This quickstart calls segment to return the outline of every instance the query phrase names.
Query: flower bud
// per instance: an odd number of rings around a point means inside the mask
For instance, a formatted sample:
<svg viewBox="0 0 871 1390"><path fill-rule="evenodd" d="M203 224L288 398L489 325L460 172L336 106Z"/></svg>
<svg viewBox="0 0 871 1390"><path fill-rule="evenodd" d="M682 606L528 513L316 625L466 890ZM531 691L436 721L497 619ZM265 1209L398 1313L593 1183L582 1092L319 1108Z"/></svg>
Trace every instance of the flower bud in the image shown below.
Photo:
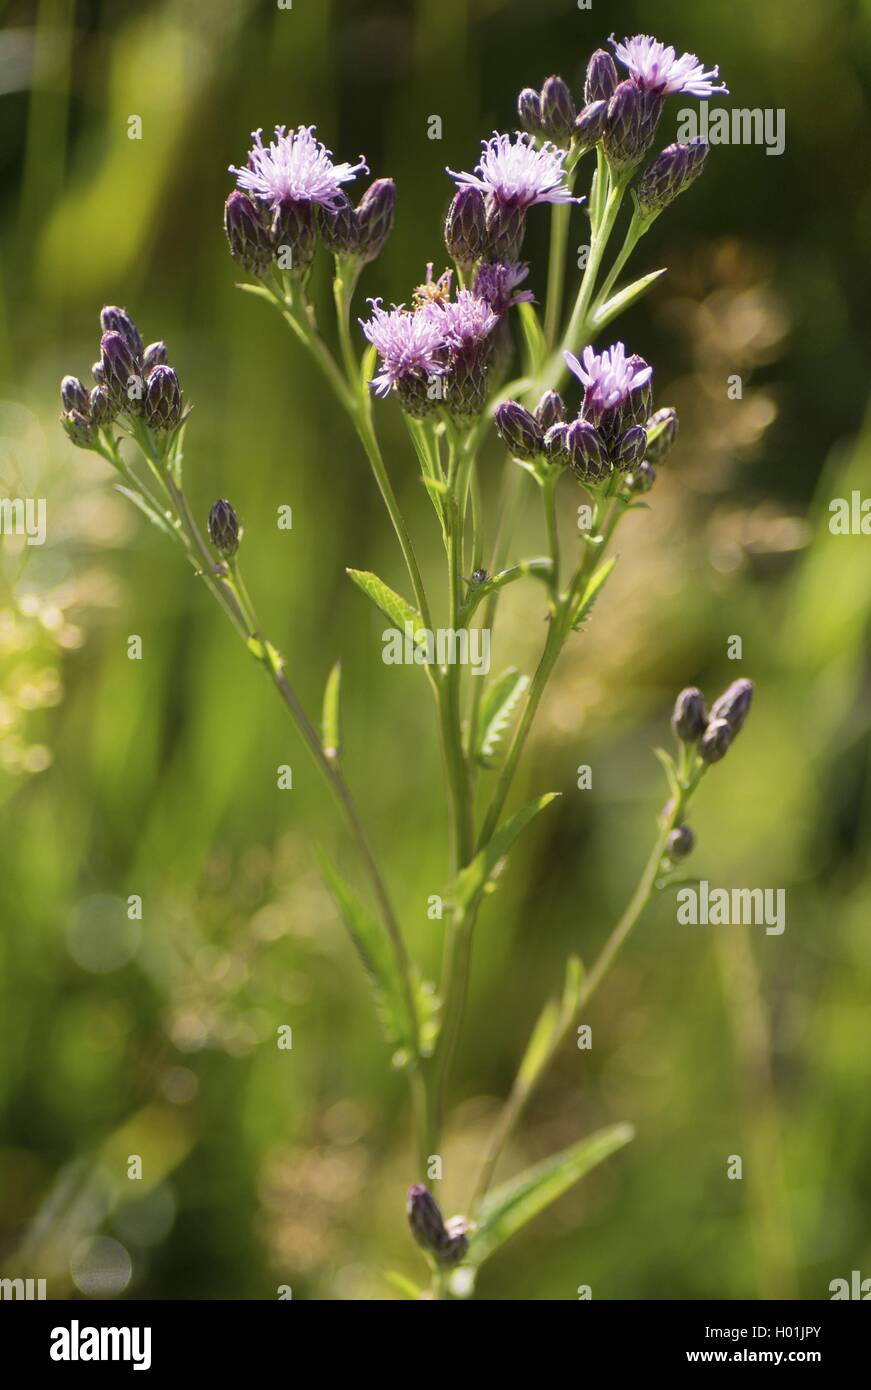
<svg viewBox="0 0 871 1390"><path fill-rule="evenodd" d="M87 416L89 412L89 393L78 378L67 374L61 381L61 395L64 411L76 410L83 415Z"/></svg>
<svg viewBox="0 0 871 1390"><path fill-rule="evenodd" d="M467 185L460 189L453 198L445 223L445 244L450 255L459 265L468 267L474 264L483 255L487 245L486 216L484 197L479 189Z"/></svg>
<svg viewBox="0 0 871 1390"><path fill-rule="evenodd" d="M299 275L307 271L314 258L317 242L314 206L309 200L290 200L275 207L270 228L270 237L273 253L280 269Z"/></svg>
<svg viewBox="0 0 871 1390"><path fill-rule="evenodd" d="M651 380L649 376L646 380L642 380L641 385L633 385L629 391L622 408L621 423L625 426L632 424L644 426L652 411L653 399ZM648 363L637 354L633 354L627 360L627 366L632 368L639 376Z"/></svg>
<svg viewBox="0 0 871 1390"><path fill-rule="evenodd" d="M125 337L116 329L104 333L101 339L101 364L103 380L115 407L130 409L133 399L131 392L141 381L138 364Z"/></svg>
<svg viewBox="0 0 871 1390"><path fill-rule="evenodd" d="M628 171L640 162L652 142L664 101L659 93L639 89L631 79L619 84L609 102L607 123L602 138L603 147L611 168L620 171Z"/></svg>
<svg viewBox="0 0 871 1390"><path fill-rule="evenodd" d="M647 454L648 459L656 463L663 462L670 452L678 432L678 417L674 407L664 407L651 416L646 425L648 439Z"/></svg>
<svg viewBox="0 0 871 1390"><path fill-rule="evenodd" d="M105 384L105 374L101 360L92 365L91 371L94 381L98 384Z"/></svg>
<svg viewBox="0 0 871 1390"><path fill-rule="evenodd" d="M584 91L584 101L588 104L602 100L609 101L619 83L618 72L612 56L607 50L599 49L594 52L588 63Z"/></svg>
<svg viewBox="0 0 871 1390"><path fill-rule="evenodd" d="M642 460L633 466L632 470L626 477L625 484L629 492L634 495L641 495L650 491L656 480L656 472L652 465L646 460Z"/></svg>
<svg viewBox="0 0 871 1390"><path fill-rule="evenodd" d="M698 751L703 761L708 764L712 764L722 759L728 751L734 736L732 728L724 718L713 718L708 724L702 735L698 745Z"/></svg>
<svg viewBox="0 0 871 1390"><path fill-rule="evenodd" d="M674 829L670 834L667 841L667 854L673 860L680 860L686 858L692 851L695 845L695 835L691 828L684 824Z"/></svg>
<svg viewBox="0 0 871 1390"><path fill-rule="evenodd" d="M379 256L392 231L395 219L396 187L394 180L389 177L374 181L365 192L356 208L356 218L359 240L357 253L363 263L368 263Z"/></svg>
<svg viewBox="0 0 871 1390"><path fill-rule="evenodd" d="M697 137L688 143L675 143L665 148L644 172L635 191L635 199L640 212L650 218L657 216L696 180L702 172L709 148L705 140Z"/></svg>
<svg viewBox="0 0 871 1390"><path fill-rule="evenodd" d="M76 408L71 408L63 413L61 417L61 423L67 435L73 444L82 448L91 448L93 443L93 434L91 425L87 417Z"/></svg>
<svg viewBox="0 0 871 1390"><path fill-rule="evenodd" d="M239 549L240 531L238 517L230 502L224 499L219 499L211 507L208 519L208 535L213 546L224 559L231 559Z"/></svg>
<svg viewBox="0 0 871 1390"><path fill-rule="evenodd" d="M569 426L564 422L558 422L547 429L544 439L544 451L548 459L552 462L565 465L570 461L566 442Z"/></svg>
<svg viewBox="0 0 871 1390"><path fill-rule="evenodd" d="M524 407L515 401L508 401L501 404L495 412L494 418L497 431L504 444L515 458L528 461L541 455L544 447L544 436L543 431L535 417Z"/></svg>
<svg viewBox="0 0 871 1390"><path fill-rule="evenodd" d="M620 436L612 455L612 461L615 467L622 472L630 472L643 458L646 446L646 432L643 426L633 425Z"/></svg>
<svg viewBox="0 0 871 1390"><path fill-rule="evenodd" d="M586 104L576 118L574 129L575 138L582 148L589 148L597 144L602 138L608 121L608 101L600 100Z"/></svg>
<svg viewBox="0 0 871 1390"><path fill-rule="evenodd" d="M672 730L678 738L686 742L695 742L705 730L708 720L702 692L696 687L688 687L681 691L676 700L671 720Z"/></svg>
<svg viewBox="0 0 871 1390"><path fill-rule="evenodd" d="M565 416L564 403L558 393L552 390L547 390L540 399L535 409L534 415L542 431L546 433L551 426L564 420Z"/></svg>
<svg viewBox="0 0 871 1390"><path fill-rule="evenodd" d="M575 104L568 86L561 77L555 75L547 78L542 89L540 101L541 124L544 130L560 145L567 145L571 139L576 117Z"/></svg>
<svg viewBox="0 0 871 1390"><path fill-rule="evenodd" d="M104 386L96 385L91 391L89 397L89 414L92 425L95 429L110 424L115 415L116 411L108 391Z"/></svg>
<svg viewBox="0 0 871 1390"><path fill-rule="evenodd" d="M168 358L166 344L160 340L147 345L143 357L143 373L146 377L155 366L167 364Z"/></svg>
<svg viewBox="0 0 871 1390"><path fill-rule="evenodd" d="M501 205L494 202L487 212L485 236L485 255L489 261L506 263L519 261L525 230L525 209L515 205Z"/></svg>
<svg viewBox="0 0 871 1390"><path fill-rule="evenodd" d="M152 370L147 379L143 407L143 412L146 424L153 430L166 431L174 429L180 422L182 410L182 397L177 376L173 368L165 365L158 365Z"/></svg>
<svg viewBox="0 0 871 1390"><path fill-rule="evenodd" d="M459 420L470 421L481 413L487 401L487 370L491 355L488 351L473 350L459 353L452 362L444 377L444 403L449 413Z"/></svg>
<svg viewBox="0 0 871 1390"><path fill-rule="evenodd" d="M116 306L105 306L101 312L101 327L104 334L108 332L117 332L123 337L137 362L141 359L143 351L143 342L137 327L127 311Z"/></svg>
<svg viewBox="0 0 871 1390"><path fill-rule="evenodd" d="M534 88L528 87L522 90L518 96L517 105L518 118L521 129L530 134L537 135L542 133L541 116L541 103L539 94Z"/></svg>
<svg viewBox="0 0 871 1390"><path fill-rule="evenodd" d="M322 242L328 251L335 255L356 253L359 248L360 230L357 215L349 199L344 195L339 205L335 210L319 206L318 211L318 228Z"/></svg>
<svg viewBox="0 0 871 1390"><path fill-rule="evenodd" d="M712 718L726 720L734 737L738 735L744 724L753 698L753 682L745 677L731 683L725 692L714 702L711 712Z"/></svg>
<svg viewBox="0 0 871 1390"><path fill-rule="evenodd" d="M231 255L246 271L257 276L263 275L273 258L273 250L268 231L255 204L246 194L236 190L226 200L224 214L224 226Z"/></svg>
<svg viewBox="0 0 871 1390"><path fill-rule="evenodd" d="M598 430L588 422L579 418L569 425L565 439L570 464L578 477L584 482L598 482L611 470L606 449Z"/></svg>
<svg viewBox="0 0 871 1390"><path fill-rule="evenodd" d="M466 1255L468 1248L468 1223L462 1217L452 1218L445 1225L438 1205L425 1186L416 1183L408 1189L406 1207L411 1233L418 1244L440 1265L449 1266L459 1263Z"/></svg>

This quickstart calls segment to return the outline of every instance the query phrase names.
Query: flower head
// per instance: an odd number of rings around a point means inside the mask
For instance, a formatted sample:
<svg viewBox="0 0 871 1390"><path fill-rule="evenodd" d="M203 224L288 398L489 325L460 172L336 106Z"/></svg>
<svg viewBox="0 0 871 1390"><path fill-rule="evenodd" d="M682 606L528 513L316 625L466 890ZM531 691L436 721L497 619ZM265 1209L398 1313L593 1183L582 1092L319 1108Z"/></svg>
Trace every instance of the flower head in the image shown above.
<svg viewBox="0 0 871 1390"><path fill-rule="evenodd" d="M488 301L476 292L460 289L455 300L434 298L418 311L418 316L425 316L438 327L444 342L454 353L476 348L489 336L499 319Z"/></svg>
<svg viewBox="0 0 871 1390"><path fill-rule="evenodd" d="M584 415L596 424L607 411L612 411L623 405L633 393L638 391L650 381L653 369L637 356L627 357L624 344L620 342L597 355L589 345L583 350L581 362L567 350L564 354L566 363L585 388Z"/></svg>
<svg viewBox="0 0 871 1390"><path fill-rule="evenodd" d="M495 133L493 137L482 144L482 156L473 173L447 171L457 181L458 187L473 186L502 206L524 209L540 203L562 203L583 201L573 197L565 182L566 175L563 164L567 151L558 149L549 142L538 143L526 133L517 133L513 136Z"/></svg>
<svg viewBox="0 0 871 1390"><path fill-rule="evenodd" d="M300 126L297 130L288 132L284 126L276 126L274 139L264 148L260 129L252 133L254 144L249 152L247 168L230 167L230 172L236 175L237 187L274 208L284 203L303 201L315 203L334 212L342 203L341 185L351 180L360 172L369 172L363 157L354 165L347 163L334 164L332 154L314 135L315 127Z"/></svg>
<svg viewBox="0 0 871 1390"><path fill-rule="evenodd" d="M441 375L445 369L444 352L446 344L444 325L435 315L425 311L411 312L401 305L387 311L382 308L380 299L371 299L372 315L368 321L359 320L365 336L376 348L381 358L381 371L371 382L377 395L386 396L392 388L409 377L424 378Z"/></svg>
<svg viewBox="0 0 871 1390"><path fill-rule="evenodd" d="M696 55L687 53L678 57L674 48L663 44L649 35L637 35L618 43L613 34L610 40L617 58L628 70L632 79L642 90L659 93L663 96L681 92L705 99L716 93L729 94L724 84L714 85L712 79L719 77L718 65L706 71Z"/></svg>
<svg viewBox="0 0 871 1390"><path fill-rule="evenodd" d="M526 302L533 302L535 296L531 290L518 291L517 287L525 280L529 272L527 264L518 262L498 263L482 265L477 272L474 283L474 293L487 301L496 314L501 316L513 306Z"/></svg>

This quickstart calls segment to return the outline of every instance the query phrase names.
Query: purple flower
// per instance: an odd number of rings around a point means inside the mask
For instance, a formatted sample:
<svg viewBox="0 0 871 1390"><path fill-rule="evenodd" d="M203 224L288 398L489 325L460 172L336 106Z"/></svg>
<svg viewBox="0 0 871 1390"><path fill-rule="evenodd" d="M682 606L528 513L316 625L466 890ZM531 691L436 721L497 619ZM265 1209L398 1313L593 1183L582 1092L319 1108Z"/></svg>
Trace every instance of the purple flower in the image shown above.
<svg viewBox="0 0 871 1390"><path fill-rule="evenodd" d="M498 317L488 301L477 293L467 290L460 290L455 300L434 299L418 311L418 315L426 317L437 326L442 336L442 340L455 353L475 348L487 338L498 322Z"/></svg>
<svg viewBox="0 0 871 1390"><path fill-rule="evenodd" d="M637 86L646 91L655 92L664 96L681 92L705 99L716 93L729 94L724 84L714 85L712 80L720 75L718 65L706 71L696 55L687 53L678 57L674 48L667 46L647 35L637 35L618 43L612 34L610 40L617 58L626 67Z"/></svg>
<svg viewBox="0 0 871 1390"><path fill-rule="evenodd" d="M519 262L500 263L481 265L474 280L474 292L488 302L497 315L503 315L512 307L521 303L534 301L534 293L530 290L516 291L518 286L525 280L529 272L528 266Z"/></svg>
<svg viewBox="0 0 871 1390"><path fill-rule="evenodd" d="M517 133L513 136L495 133L490 140L482 142L483 153L474 173L447 171L457 181L458 187L473 186L493 198L496 204L524 210L539 203L563 203L584 201L573 197L566 184L563 164L567 151L558 149L549 142L538 143L526 133Z"/></svg>
<svg viewBox="0 0 871 1390"><path fill-rule="evenodd" d="M401 304L387 311L382 308L380 299L369 299L373 313L368 321L359 320L365 336L376 348L381 358L381 372L373 380L372 384L378 396L386 396L395 385L410 377L425 378L441 375L444 371L446 342L443 322L428 311L409 312Z"/></svg>
<svg viewBox="0 0 871 1390"><path fill-rule="evenodd" d="M369 172L363 157L354 165L347 163L334 164L332 154L313 134L315 127L300 126L296 131L287 132L285 126L276 126L274 139L264 148L260 129L252 133L254 144L249 152L247 168L230 167L230 172L236 175L237 187L274 208L284 203L303 201L315 203L332 211L338 210L342 203L341 185L353 179L358 172Z"/></svg>
<svg viewBox="0 0 871 1390"><path fill-rule="evenodd" d="M617 409L629 398L630 394L644 386L652 376L652 368L637 356L627 357L623 343L619 342L599 355L589 346L584 349L581 362L567 350L563 355L568 366L585 387L584 417L598 424L605 412Z"/></svg>

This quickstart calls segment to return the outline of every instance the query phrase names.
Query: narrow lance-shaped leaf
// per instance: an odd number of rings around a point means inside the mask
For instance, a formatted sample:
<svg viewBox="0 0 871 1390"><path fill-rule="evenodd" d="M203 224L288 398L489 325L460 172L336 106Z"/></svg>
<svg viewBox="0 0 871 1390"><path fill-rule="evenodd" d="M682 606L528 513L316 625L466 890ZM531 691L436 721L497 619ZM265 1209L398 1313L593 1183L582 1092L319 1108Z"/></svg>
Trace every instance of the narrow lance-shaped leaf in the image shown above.
<svg viewBox="0 0 871 1390"><path fill-rule="evenodd" d="M613 557L594 572L578 601L572 614L572 628L577 630L589 614L602 589L613 571L617 557Z"/></svg>
<svg viewBox="0 0 871 1390"><path fill-rule="evenodd" d="M449 892L449 899L456 909L464 909L483 891L500 860L506 855L525 826L536 814L557 797L560 793L550 793L537 798L503 824L490 841L461 872L455 880Z"/></svg>
<svg viewBox="0 0 871 1390"><path fill-rule="evenodd" d="M365 593L397 628L404 629L406 623L410 623L415 631L420 627L421 621L420 614L403 598L393 590L374 573L349 568L346 572L355 584Z"/></svg>
<svg viewBox="0 0 871 1390"><path fill-rule="evenodd" d="M168 520L159 514L145 499L142 494L118 483L114 484L115 490L124 496L144 514L152 524L167 535L173 537L173 531Z"/></svg>
<svg viewBox="0 0 871 1390"><path fill-rule="evenodd" d="M538 315L530 303L526 302L518 305L518 310L526 347L528 360L527 365L528 375L532 377L536 376L544 360L547 350L547 346L543 330L540 323Z"/></svg>
<svg viewBox="0 0 871 1390"><path fill-rule="evenodd" d="M322 711L322 746L327 757L338 763L341 745L340 724L340 703L341 661L336 661L328 676L324 692Z"/></svg>
<svg viewBox="0 0 871 1390"><path fill-rule="evenodd" d="M510 724L512 716L523 693L529 684L528 677L522 674L515 667L510 667L491 684L483 699L480 714L480 730L474 756L483 767L492 768L497 765L502 748L501 744L502 736Z"/></svg>
<svg viewBox="0 0 871 1390"><path fill-rule="evenodd" d="M666 268L662 268L638 279L615 294L599 307L593 318L593 326L595 330L600 330L639 299L665 272Z"/></svg>
<svg viewBox="0 0 871 1390"><path fill-rule="evenodd" d="M548 1001L539 1016L518 1071L514 1089L525 1093L534 1086L541 1071L547 1064L554 1049L555 1042L561 1030L574 1014L577 1007L583 976L583 965L578 957L570 956L567 962L562 998Z"/></svg>
<svg viewBox="0 0 871 1390"><path fill-rule="evenodd" d="M478 1267L512 1236L595 1167L632 1140L635 1132L630 1124L619 1124L599 1131L536 1165L491 1192L473 1214L478 1226L470 1241L467 1263Z"/></svg>
<svg viewBox="0 0 871 1390"><path fill-rule="evenodd" d="M387 1041L401 1049L394 1058L395 1065L406 1064L413 1057L415 1034L414 1020L410 1017L404 990L399 979L390 943L384 930L322 852L319 856L322 871L361 960L373 990L378 1015Z"/></svg>

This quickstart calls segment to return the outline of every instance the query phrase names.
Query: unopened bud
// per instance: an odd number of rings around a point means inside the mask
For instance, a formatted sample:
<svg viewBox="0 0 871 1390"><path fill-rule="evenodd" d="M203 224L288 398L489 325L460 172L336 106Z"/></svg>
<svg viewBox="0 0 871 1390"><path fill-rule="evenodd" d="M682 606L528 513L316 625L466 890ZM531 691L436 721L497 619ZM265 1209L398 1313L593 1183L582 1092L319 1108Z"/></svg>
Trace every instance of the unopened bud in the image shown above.
<svg viewBox="0 0 871 1390"><path fill-rule="evenodd" d="M356 253L359 246L359 227L356 213L350 200L343 194L338 206L332 209L320 206L318 210L318 228L322 242L328 251L335 255Z"/></svg>
<svg viewBox="0 0 871 1390"><path fill-rule="evenodd" d="M586 104L576 118L574 129L575 138L580 146L586 149L598 143L602 139L608 119L608 101L600 100Z"/></svg>
<svg viewBox="0 0 871 1390"><path fill-rule="evenodd" d="M696 180L703 170L709 147L704 139L697 138L687 143L675 143L665 148L643 174L635 191L635 199L640 212L650 218L657 216Z"/></svg>
<svg viewBox="0 0 871 1390"><path fill-rule="evenodd" d="M112 332L120 333L125 340L133 356L137 362L141 360L143 349L143 342L137 326L125 309L114 306L105 306L101 312L101 326L103 333Z"/></svg>
<svg viewBox="0 0 871 1390"><path fill-rule="evenodd" d="M143 373L146 377L155 366L167 364L168 358L166 345L162 340L149 344L146 348L143 357Z"/></svg>
<svg viewBox="0 0 871 1390"><path fill-rule="evenodd" d="M540 95L534 88L528 87L522 90L518 96L517 105L518 118L521 129L530 134L536 135L542 133Z"/></svg>
<svg viewBox="0 0 871 1390"><path fill-rule="evenodd" d="M158 365L152 370L147 379L143 407L143 412L146 424L153 430L166 431L174 429L180 422L182 410L182 396L177 376L173 368L165 365Z"/></svg>
<svg viewBox="0 0 871 1390"><path fill-rule="evenodd" d="M378 258L394 226L396 199L396 186L393 179L383 178L373 182L363 195L356 209L356 219L359 239L357 253L363 262L367 263Z"/></svg>
<svg viewBox="0 0 871 1390"><path fill-rule="evenodd" d="M91 391L89 397L89 415L93 428L99 428L111 423L116 411L109 393L104 386L96 385Z"/></svg>
<svg viewBox="0 0 871 1390"><path fill-rule="evenodd" d="M643 457L646 446L646 432L643 426L633 425L620 436L613 453L612 458L615 467L621 472L631 472Z"/></svg>
<svg viewBox="0 0 871 1390"><path fill-rule="evenodd" d="M468 1248L468 1224L463 1217L451 1218L446 1224L443 1220L439 1206L426 1187L420 1184L416 1184L408 1189L406 1208L411 1233L419 1245L440 1265L451 1266L460 1262L466 1255Z"/></svg>
<svg viewBox="0 0 871 1390"><path fill-rule="evenodd" d="M656 480L656 471L648 461L642 460L634 465L631 471L626 477L626 488L634 495L643 495L651 490Z"/></svg>
<svg viewBox="0 0 871 1390"><path fill-rule="evenodd" d="M547 390L540 399L535 409L535 417L542 431L546 432L552 425L563 421L565 416L564 404L559 394L552 390Z"/></svg>
<svg viewBox="0 0 871 1390"><path fill-rule="evenodd" d="M101 364L103 380L115 406L131 408L130 387L139 378L139 366L125 337L116 329L104 333L101 339Z"/></svg>
<svg viewBox="0 0 871 1390"><path fill-rule="evenodd" d="M224 559L231 559L239 548L240 529L237 515L231 503L224 499L220 499L211 506L208 521L208 530L209 538L213 546Z"/></svg>
<svg viewBox="0 0 871 1390"><path fill-rule="evenodd" d="M744 725L752 700L754 687L752 681L746 678L740 678L730 684L726 691L714 702L711 712L712 718L723 719L727 722L734 736L738 734Z"/></svg>
<svg viewBox="0 0 871 1390"><path fill-rule="evenodd" d="M445 223L445 243L450 256L460 265L471 266L483 255L487 246L486 213L484 197L479 189L467 185L460 189L453 198Z"/></svg>
<svg viewBox="0 0 871 1390"><path fill-rule="evenodd" d="M570 461L567 446L568 424L564 422L559 422L549 427L544 436L544 451L549 461L566 465Z"/></svg>
<svg viewBox="0 0 871 1390"><path fill-rule="evenodd" d="M695 742L705 730L708 720L702 692L696 687L688 687L681 691L676 700L671 720L671 726L676 736L683 741Z"/></svg>
<svg viewBox="0 0 871 1390"><path fill-rule="evenodd" d="M87 390L78 378L68 374L61 380L61 393L62 403L65 411L76 410L87 417L89 411L89 395Z"/></svg>
<svg viewBox="0 0 871 1390"><path fill-rule="evenodd" d="M569 425L565 440L571 466L578 477L584 482L596 482L605 477L610 470L610 465L605 445L596 427L583 419L577 419Z"/></svg>
<svg viewBox="0 0 871 1390"><path fill-rule="evenodd" d="M73 408L63 413L61 417L61 423L67 435L73 444L82 448L90 448L93 443L92 427L87 417L77 409Z"/></svg>
<svg viewBox="0 0 871 1390"><path fill-rule="evenodd" d="M532 460L543 452L544 437L543 432L537 420L527 409L515 401L502 402L495 412L494 419L497 431L503 442L514 457L523 460Z"/></svg>
<svg viewBox="0 0 871 1390"><path fill-rule="evenodd" d="M670 834L667 841L667 853L672 860L680 860L686 858L692 851L695 845L695 834L688 825L681 825L673 830Z"/></svg>
<svg viewBox="0 0 871 1390"><path fill-rule="evenodd" d="M231 254L236 261L249 273L260 276L266 271L273 258L273 250L268 230L263 221L260 211L246 194L236 190L227 199L224 212L224 226Z"/></svg>
<svg viewBox="0 0 871 1390"><path fill-rule="evenodd" d="M542 89L540 101L541 124L544 130L559 144L568 144L572 136L576 115L576 108L569 88L561 77L555 75L547 78Z"/></svg>
<svg viewBox="0 0 871 1390"><path fill-rule="evenodd" d="M664 102L660 93L640 89L631 79L618 84L609 102L607 123L602 138L603 147L611 168L620 171L628 171L640 162L652 143Z"/></svg>
<svg viewBox="0 0 871 1390"><path fill-rule="evenodd" d="M722 759L728 751L734 736L732 728L724 718L713 718L708 724L702 735L698 745L698 751L703 761L708 764L712 764Z"/></svg>
<svg viewBox="0 0 871 1390"><path fill-rule="evenodd" d="M603 100L608 101L613 94L619 82L618 72L612 56L607 50L599 49L594 52L589 61L587 69L584 92L584 99L587 104Z"/></svg>
<svg viewBox="0 0 871 1390"><path fill-rule="evenodd" d="M648 439L647 458L656 464L665 460L670 452L678 433L678 418L676 410L672 407L664 407L654 413L646 423L646 428Z"/></svg>

